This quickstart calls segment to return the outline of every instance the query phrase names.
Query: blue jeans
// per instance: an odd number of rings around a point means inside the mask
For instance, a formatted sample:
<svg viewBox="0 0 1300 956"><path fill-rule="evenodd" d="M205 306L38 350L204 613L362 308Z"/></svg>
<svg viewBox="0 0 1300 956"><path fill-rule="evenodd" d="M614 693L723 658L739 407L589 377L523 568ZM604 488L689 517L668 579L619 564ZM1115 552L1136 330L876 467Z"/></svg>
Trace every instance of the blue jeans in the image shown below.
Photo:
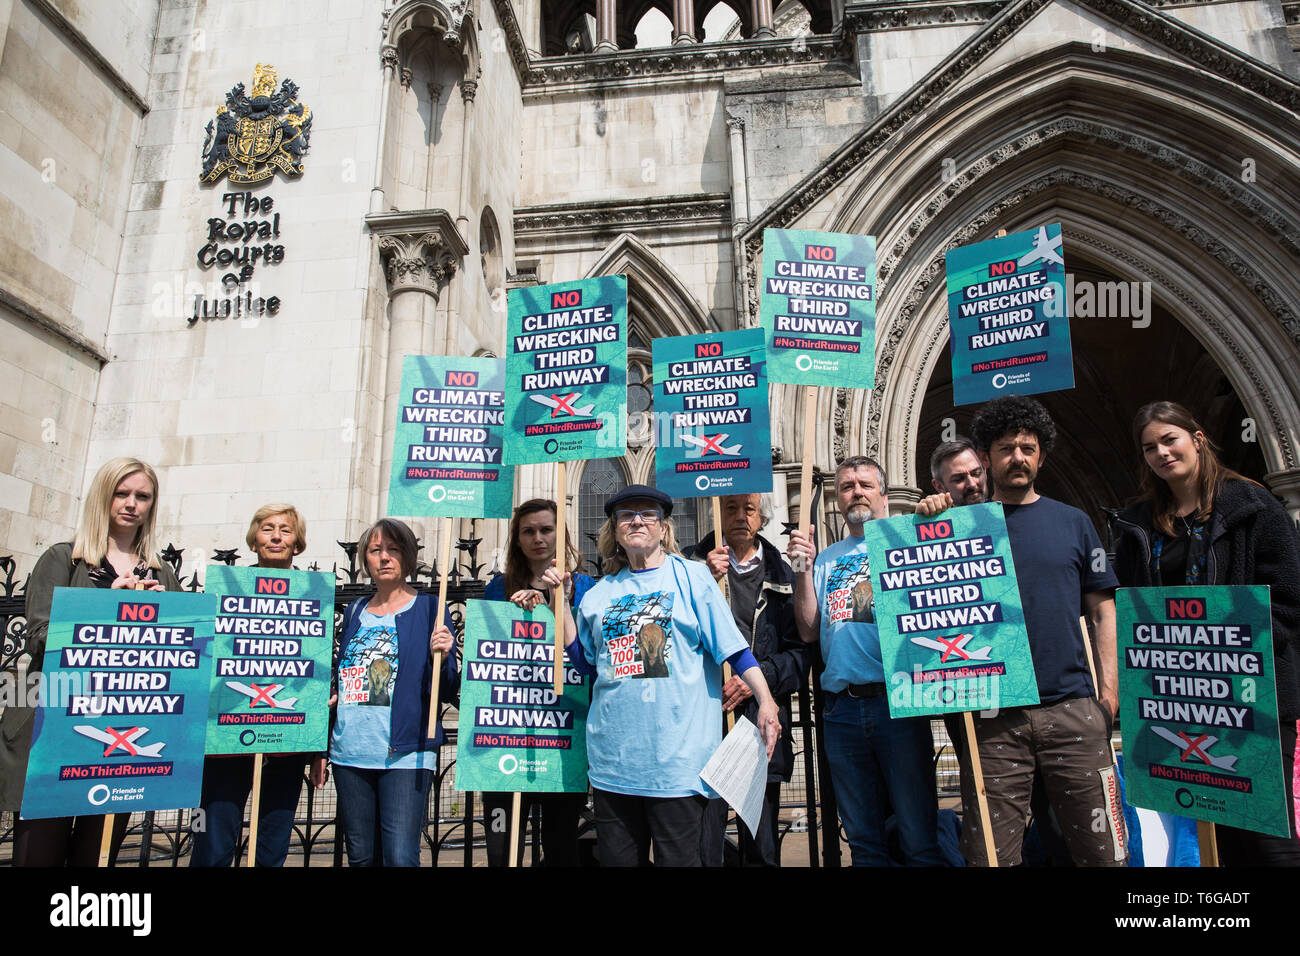
<svg viewBox="0 0 1300 956"><path fill-rule="evenodd" d="M204 760L201 806L204 812L203 829L195 831L190 867L230 867L241 842L245 806L251 793L254 757L250 756L208 757ZM256 864L260 867L283 867L287 855L294 818L304 780L307 759L305 755L292 754L282 756L270 755L263 758Z"/></svg>
<svg viewBox="0 0 1300 956"><path fill-rule="evenodd" d="M854 698L845 693L826 693L823 711L823 733L839 815L849 842L853 866L891 866L886 846L885 825L891 806L896 817L902 852L908 866L943 866L937 840L937 801L933 760L933 741L928 718L891 719L886 697Z"/></svg>
<svg viewBox="0 0 1300 956"><path fill-rule="evenodd" d="M340 820L344 833L350 866L417 867L420 862L420 843L434 771L426 769L400 769L384 770L334 765L334 778Z"/></svg>

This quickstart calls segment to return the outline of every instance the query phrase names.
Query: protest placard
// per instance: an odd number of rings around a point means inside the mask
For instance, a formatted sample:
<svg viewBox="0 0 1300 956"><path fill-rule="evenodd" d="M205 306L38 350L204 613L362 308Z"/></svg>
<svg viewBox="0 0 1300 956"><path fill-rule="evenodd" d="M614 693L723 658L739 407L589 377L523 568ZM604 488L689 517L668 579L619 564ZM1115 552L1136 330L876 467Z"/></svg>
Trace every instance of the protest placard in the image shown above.
<svg viewBox="0 0 1300 956"><path fill-rule="evenodd" d="M946 254L946 267L954 404L962 405L986 401L1006 393L1031 394L1073 388L1074 381L1060 224L1053 224L953 249Z"/></svg>
<svg viewBox="0 0 1300 956"><path fill-rule="evenodd" d="M513 468L503 467L505 432L505 360L485 357L405 356L390 480L388 512L395 515L457 517L509 517L513 495Z"/></svg>
<svg viewBox="0 0 1300 956"><path fill-rule="evenodd" d="M215 595L87 588L55 588L51 609L41 687L41 702L37 709L21 813L23 819L136 812L197 806L200 797L216 600Z"/></svg>
<svg viewBox="0 0 1300 956"><path fill-rule="evenodd" d="M334 625L334 577L330 573L250 567L232 567L220 564L208 566L204 589L217 600L206 744L208 754L310 753L328 750L329 709Z"/></svg>
<svg viewBox="0 0 1300 956"><path fill-rule="evenodd" d="M675 498L770 492L772 488L771 440L764 335L762 329L747 329L724 333L657 339L652 344L656 446L655 457L656 488Z"/></svg>
<svg viewBox="0 0 1300 956"><path fill-rule="evenodd" d="M626 451L627 285L625 276L602 277L509 290L506 345L506 415L505 462L511 465L621 457Z"/></svg>
<svg viewBox="0 0 1300 956"><path fill-rule="evenodd" d="M1040 702L1002 505L990 503L950 509L933 518L916 515L867 522L865 529L874 600L891 715L896 718L1033 705ZM860 599L846 593L844 601ZM833 585L827 591L834 600Z"/></svg>
<svg viewBox="0 0 1300 956"><path fill-rule="evenodd" d="M1135 806L1283 837L1288 836L1288 808L1282 772L1268 586L1184 587L1121 589L1116 594L1121 729L1125 759L1127 800Z"/></svg>
<svg viewBox="0 0 1300 956"><path fill-rule="evenodd" d="M801 230L764 229L763 237L763 265L759 320L766 336L770 381L778 383L869 389L874 386L875 304L876 257L875 237Z"/></svg>
<svg viewBox="0 0 1300 956"><path fill-rule="evenodd" d="M507 792L587 792L586 718L591 690L577 670L565 663L563 694L555 695L551 646L554 618L545 604L528 613L510 602L467 601L455 786L459 790Z"/></svg>

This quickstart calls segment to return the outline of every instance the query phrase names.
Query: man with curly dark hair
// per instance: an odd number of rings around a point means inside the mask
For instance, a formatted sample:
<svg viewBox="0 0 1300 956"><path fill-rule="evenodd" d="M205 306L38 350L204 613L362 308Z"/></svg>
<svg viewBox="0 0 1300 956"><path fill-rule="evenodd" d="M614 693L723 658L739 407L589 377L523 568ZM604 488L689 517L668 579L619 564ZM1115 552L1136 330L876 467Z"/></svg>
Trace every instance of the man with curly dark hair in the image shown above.
<svg viewBox="0 0 1300 956"><path fill-rule="evenodd" d="M972 420L971 433L991 482L992 500L1003 505L1041 704L995 711L993 716L976 716L974 723L999 865L1018 865L1035 774L1041 778L1076 866L1122 866L1126 858L1126 836L1108 736L1118 703L1114 598L1117 582L1091 521L1082 511L1036 493L1035 481L1056 439L1056 428L1045 408L1033 398L1011 395L988 402ZM988 865L966 746L957 748L962 767L963 815L962 851L970 865ZM1079 618L1083 615L1099 658L1098 687L1094 688ZM935 495L917 507L922 514L934 514L953 503L948 495Z"/></svg>

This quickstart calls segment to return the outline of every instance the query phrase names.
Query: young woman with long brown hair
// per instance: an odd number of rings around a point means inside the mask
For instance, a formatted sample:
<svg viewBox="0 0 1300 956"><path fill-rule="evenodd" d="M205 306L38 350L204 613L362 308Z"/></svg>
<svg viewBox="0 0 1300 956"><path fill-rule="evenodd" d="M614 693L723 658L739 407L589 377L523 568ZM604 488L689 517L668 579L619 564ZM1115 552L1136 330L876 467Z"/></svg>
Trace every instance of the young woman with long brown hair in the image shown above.
<svg viewBox="0 0 1300 956"><path fill-rule="evenodd" d="M1267 490L1224 465L1204 430L1187 409L1177 403L1162 401L1144 405L1135 418L1132 435L1144 460L1139 500L1118 517L1115 570L1122 585L1132 587L1199 585L1268 585L1271 590L1273 645L1283 768L1291 835L1283 838L1220 826L1216 832L1223 865L1300 865L1300 842L1296 839L1292 782L1300 706L1300 542L1290 516Z"/></svg>

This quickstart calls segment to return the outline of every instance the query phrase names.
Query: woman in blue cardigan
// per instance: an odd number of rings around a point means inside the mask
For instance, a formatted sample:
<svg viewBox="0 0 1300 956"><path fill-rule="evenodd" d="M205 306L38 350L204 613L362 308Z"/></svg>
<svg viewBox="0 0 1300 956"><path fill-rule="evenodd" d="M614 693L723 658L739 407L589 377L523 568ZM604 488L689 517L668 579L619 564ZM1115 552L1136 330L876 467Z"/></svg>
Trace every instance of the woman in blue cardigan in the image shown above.
<svg viewBox="0 0 1300 956"><path fill-rule="evenodd" d="M439 699L452 697L459 683L450 618L432 596L418 592L407 582L417 563L417 543L408 526L394 519L382 519L364 533L358 543L366 571L377 589L370 601L358 600L347 608L337 667L337 715L329 743L339 810L351 866L419 866L421 833L444 730L439 722L434 737L427 738L433 653L444 654Z"/></svg>

